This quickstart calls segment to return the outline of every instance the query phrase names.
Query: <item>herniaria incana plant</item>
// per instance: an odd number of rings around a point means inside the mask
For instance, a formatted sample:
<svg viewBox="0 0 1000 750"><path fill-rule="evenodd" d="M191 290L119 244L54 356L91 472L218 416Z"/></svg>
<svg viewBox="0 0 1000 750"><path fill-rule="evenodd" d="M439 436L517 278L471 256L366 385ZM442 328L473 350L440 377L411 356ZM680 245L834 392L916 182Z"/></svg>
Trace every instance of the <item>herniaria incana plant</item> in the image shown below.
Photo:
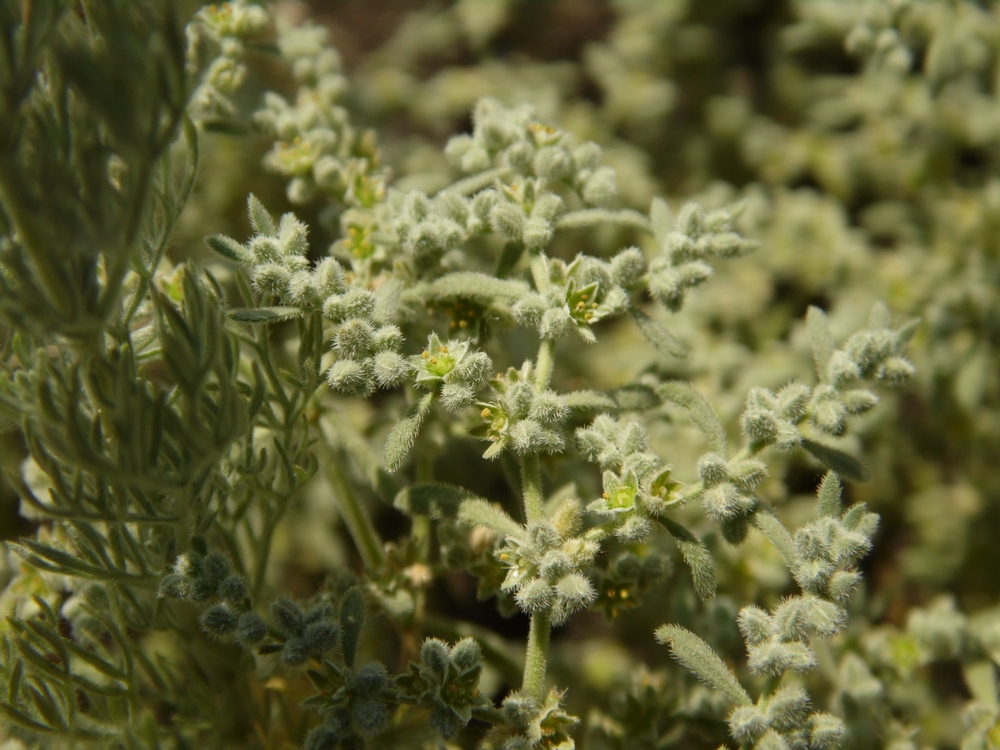
<svg viewBox="0 0 1000 750"><path fill-rule="evenodd" d="M244 0L204 8L187 20L172 0L22 1L0 6L0 319L3 341L0 405L6 429L24 439L25 460L3 462L31 531L6 545L0 633L0 728L11 747L573 748L650 747L830 748L864 746L873 720L858 704L881 699L878 652L843 645L879 516L844 500L844 483L867 478L852 432L886 389L904 386L915 371L905 352L918 326L875 303L867 327L836 332L819 306L809 307L802 325L811 344L812 378L781 376L743 393L738 419L725 422L698 386L670 375L672 363L699 345L668 332L685 303L732 259L769 250L740 231L741 204L721 208L656 198L645 212L616 204L616 175L596 145L535 117L531 108L482 99L472 113L472 131L451 138L443 150L451 169L433 192L395 184L376 136L352 119L348 83L321 27L294 24ZM186 213L226 172L198 167L237 138L267 144L264 166L284 179L287 201L316 217L314 227L250 194L247 230L206 236L210 258L181 242ZM910 643L963 655L979 679L967 747L990 747L998 713L993 671L998 636L943 605L912 617ZM598 706L574 702L589 638L641 677ZM790 529L782 518L783 488L768 472L791 455L806 456L816 478L814 511ZM608 644L608 625L645 612L662 646L623 656ZM469 590L527 628L523 639L499 633L447 603ZM253 74L276 57L295 86L290 97L268 91L249 115ZM771 591L741 585L740 558L770 560ZM906 742L890 716L880 726L888 742ZM729 606L748 589L756 602ZM672 687L653 675L668 668Z"/></svg>

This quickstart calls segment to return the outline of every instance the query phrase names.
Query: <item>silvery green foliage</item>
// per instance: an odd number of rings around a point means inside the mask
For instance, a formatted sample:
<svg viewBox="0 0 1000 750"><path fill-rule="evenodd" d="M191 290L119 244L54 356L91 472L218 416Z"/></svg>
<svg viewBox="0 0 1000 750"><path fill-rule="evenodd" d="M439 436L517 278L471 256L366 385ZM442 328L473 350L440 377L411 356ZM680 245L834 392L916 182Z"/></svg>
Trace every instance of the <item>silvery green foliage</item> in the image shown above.
<svg viewBox="0 0 1000 750"><path fill-rule="evenodd" d="M418 356L410 357L411 366L416 375L416 385L435 390L439 385L441 402L448 411L456 412L472 404L478 394L484 390L494 366L488 355L480 351L471 351L471 343L467 341L453 341L443 344L436 334L431 333L426 349Z"/></svg>
<svg viewBox="0 0 1000 750"><path fill-rule="evenodd" d="M482 408L481 415L485 428L485 437L491 444L483 454L484 458L492 459L508 448L517 454L552 453L560 451L565 445L563 426L571 411L560 395L550 389L539 391L532 385L533 370L531 362L525 362L520 369L510 368L490 381L490 391L481 403Z"/></svg>
<svg viewBox="0 0 1000 750"><path fill-rule="evenodd" d="M305 203L318 193L349 205L371 206L384 192L383 178L379 175L373 134L355 128L341 102L346 90L346 80L342 73L339 54L328 44L327 30L312 24L294 26L281 17L278 22L278 42L281 55L286 59L299 87L294 101L289 101L275 92L265 94L265 106L255 116L256 123L275 137L275 144L264 162L268 167L288 178L287 193L292 203Z"/></svg>
<svg viewBox="0 0 1000 750"><path fill-rule="evenodd" d="M494 554L507 573L500 587L506 593L513 595L521 610L533 614L545 613L553 625L561 625L575 612L585 608L595 599L596 593L588 575L589 569L600 548L598 535L583 533L582 515L579 500L571 497L554 507L546 518L522 527L497 508L480 499L467 500L459 508L458 515L466 524L485 526L505 538Z"/></svg>
<svg viewBox="0 0 1000 750"><path fill-rule="evenodd" d="M844 473L853 472L863 476L864 470L847 464L839 465L835 452L830 448L803 435L800 428L807 423L828 436L841 437L846 431L849 418L867 412L879 402L872 388L876 383L895 387L904 384L914 372L914 367L903 355L919 321L909 321L895 329L891 328L888 309L878 304L872 312L867 329L854 333L841 347L835 348L825 315L819 308L811 308L807 319L819 383L814 389L794 382L775 393L755 387L748 395L746 407L741 417L741 426L752 447L773 446L785 450L801 445L823 463Z"/></svg>
<svg viewBox="0 0 1000 750"><path fill-rule="evenodd" d="M817 519L790 534L776 517L760 514L757 524L779 551L805 593L783 599L768 612L753 604L740 609L739 627L747 646L749 670L774 676L810 670L818 665L810 641L834 636L845 627L847 615L843 607L859 578L854 565L868 550L879 518L859 504L843 512L841 508L841 485L836 473L827 473L817 493ZM657 630L657 639L668 644L674 657L715 690L722 692L736 707L728 717L729 731L742 747L811 750L839 747L847 729L841 719L828 713L811 711L809 695L800 686L787 682L753 701L726 665L703 640L681 627L666 625Z"/></svg>
<svg viewBox="0 0 1000 750"><path fill-rule="evenodd" d="M192 117L211 126L222 128L235 122L236 108L232 98L244 84L248 70L244 61L249 43L259 40L268 30L270 19L266 10L245 0L234 1L202 8L186 29L188 67L193 72L205 68L199 85L192 96L189 108Z"/></svg>
<svg viewBox="0 0 1000 750"><path fill-rule="evenodd" d="M399 352L404 340L398 326L380 320L377 295L361 285L348 283L343 267L333 258L325 258L314 266L308 260L307 228L290 213L284 214L277 225L257 198L251 194L247 203L251 224L256 234L243 245L220 234L205 239L211 248L226 258L246 266L251 284L264 298L281 304L233 311L231 315L238 320L248 322L271 322L321 313L323 318L333 324L332 346L337 358L325 373L330 387L343 394L367 396L376 389L396 386L409 375L411 367Z"/></svg>
<svg viewBox="0 0 1000 750"><path fill-rule="evenodd" d="M535 120L530 107L506 108L496 99L484 99L477 104L473 113L473 134L452 137L445 152L465 173L474 174L496 169L529 178L535 177L549 183L566 183L589 205L606 205L614 198L616 191L614 171L601 164L601 148L592 141L577 145L570 135ZM504 224L503 217L496 222Z"/></svg>
<svg viewBox="0 0 1000 750"><path fill-rule="evenodd" d="M550 633L576 614L599 606L612 617L627 610L664 577L674 545L691 569L695 594L710 600L717 585L711 548L672 515L693 498L688 518L738 544L754 520L781 552L804 591L765 610L750 604L739 613L752 671L778 677L813 666L813 640L838 633L876 522L860 505L842 514L837 480L830 475L820 489L820 518L791 534L760 508L768 470L762 449L801 445L825 465L849 473L859 464L847 454L810 438L803 428L840 436L850 415L872 408L874 384L900 385L914 370L904 355L913 327L894 328L881 308L868 327L834 349L821 312L809 313L820 385L751 391L741 424L747 444L730 458L726 427L705 396L686 382L661 383L659 364L638 381L605 391L566 390L573 332L590 345L614 332L600 324L628 313L657 352L675 354L682 349L642 308L651 297L673 312L713 273L712 262L746 253L755 244L735 231L736 212L688 204L674 216L661 198L649 214L611 208L617 183L598 146L538 121L530 109L483 99L473 113L473 133L450 140L446 153L466 176L433 194L391 187L374 138L351 123L339 59L318 27L277 23L277 49L299 87L293 100L269 93L255 122L276 142L265 163L286 178L291 202L327 201L319 221L338 237L328 253L311 262L307 226L289 212L276 221L252 194L247 202L253 236L244 243L216 234L207 244L232 264L224 280L170 267L166 254L179 213L195 182L198 128L240 129L232 97L247 71L242 58L271 24L261 5L239 1L203 10L180 51L169 5L146 17L125 3L87 4L86 25L65 9L28 3L1 12L7 39L44 40L65 11L71 40L37 70L33 42L11 46L8 92L35 87L28 152L61 177L54 211L33 216L38 196L22 202L0 181L4 327L14 332L2 355L0 410L22 425L31 457L12 481L43 522L36 535L10 547L24 562L5 592L0 671L5 683L4 720L30 741L61 748L87 743L118 746L300 744L306 748L435 747L479 734L484 748L572 750L578 719L569 713L565 691L549 687ZM745 748L837 747L846 731L840 718L813 709L793 675L768 685L756 702L702 636L683 626L663 626L657 634L704 683L735 705L727 728ZM456 618L434 618L427 590L453 561L488 594L503 593L530 619L523 669L514 644ZM665 401L683 406L710 446L685 484L676 480L648 437ZM449 450L473 436L490 441L483 457L512 475L486 498L434 479ZM996 646L993 630L970 638L966 621L943 610L912 618L910 631L924 649L945 659ZM652 250L562 253L560 232L607 225L639 234ZM335 509L357 553L329 537L313 545L283 524L314 496L302 515ZM108 73L105 44L137 64L124 110L93 82ZM295 555L338 548L321 591L302 604L288 593L311 578ZM413 522L411 535L386 543L368 500L390 498ZM82 105L69 129L46 77L61 65ZM447 339L423 310L445 304L475 312L454 318ZM479 685L503 672L512 689L497 706ZM394 672L372 657L387 626L392 628ZM75 159L92 147L98 165L63 159L62 140L97 135L68 149ZM553 493L544 486L563 467L580 475ZM137 54L136 38L152 24L155 55ZM688 608L685 588L658 599L657 607ZM580 487L599 481L603 496L583 508ZM988 691L978 691L977 727L991 718ZM495 323L522 328L509 338L493 336ZM32 165L12 148L12 175ZM70 242L73 253L46 258L59 241ZM660 707L684 722L679 700ZM538 339L534 357L514 352ZM7 145L21 144L6 119ZM713 609L731 626L735 610ZM303 522L322 534L331 523ZM385 437L382 458L370 444ZM520 515L501 507L520 500ZM198 63L208 47L216 62Z"/></svg>
<svg viewBox="0 0 1000 750"><path fill-rule="evenodd" d="M543 339L556 339L570 332L575 332L589 344L598 341L591 328L603 320L618 316L627 310L629 303L629 289L634 286L645 262L641 252L633 248L625 251L608 263L592 257L579 256L570 264L557 259L549 259L547 268L549 284L543 291L527 295L513 305L512 312L518 322L536 328Z"/></svg>
<svg viewBox="0 0 1000 750"><path fill-rule="evenodd" d="M421 647L419 662L411 662L409 673L397 677L397 683L405 690L419 697L418 702L431 710L430 721L444 737L449 737L471 720L473 708L489 705L488 699L479 693L479 682L482 665L481 648L474 639L466 638L450 647L438 639L426 639Z"/></svg>
<svg viewBox="0 0 1000 750"><path fill-rule="evenodd" d="M663 199L655 199L652 205L650 219L660 254L649 263L649 293L670 310L675 312L680 309L689 290L706 282L714 272L710 261L736 257L755 249L755 243L742 237L734 228L734 210L721 209L705 213L703 208L695 204L686 204L675 217Z"/></svg>

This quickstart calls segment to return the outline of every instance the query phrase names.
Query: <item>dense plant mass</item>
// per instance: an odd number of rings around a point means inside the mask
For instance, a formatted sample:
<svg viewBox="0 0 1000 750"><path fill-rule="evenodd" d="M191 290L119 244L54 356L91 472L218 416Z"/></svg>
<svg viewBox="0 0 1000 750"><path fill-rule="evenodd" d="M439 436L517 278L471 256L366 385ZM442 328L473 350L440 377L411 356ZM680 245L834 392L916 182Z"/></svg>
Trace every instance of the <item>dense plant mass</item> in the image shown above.
<svg viewBox="0 0 1000 750"><path fill-rule="evenodd" d="M462 0L414 9L396 5L235 1L203 7L171 0L14 0L0 4L0 530L0 748L373 748L825 750L829 748L1000 748L1000 582L996 581L1000 432L1000 10L971 0L490 2Z"/></svg>

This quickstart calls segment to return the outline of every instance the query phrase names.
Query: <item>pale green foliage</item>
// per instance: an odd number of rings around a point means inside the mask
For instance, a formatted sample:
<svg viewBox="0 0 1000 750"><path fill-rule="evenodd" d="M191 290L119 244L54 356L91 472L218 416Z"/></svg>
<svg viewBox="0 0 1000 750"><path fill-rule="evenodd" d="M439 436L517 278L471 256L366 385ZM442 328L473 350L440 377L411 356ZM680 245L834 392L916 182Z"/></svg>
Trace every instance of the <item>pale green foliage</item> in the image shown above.
<svg viewBox="0 0 1000 750"><path fill-rule="evenodd" d="M1000 615L993 609L967 615L947 596L903 616L882 582L894 563L879 556L868 593L859 564L872 549L880 515L895 519L891 498L918 497L902 510L936 560L970 567L971 521L991 497L996 440L997 242L996 126L997 10L973 2L767 3L612 2L577 66L492 55L519 35L511 23L541 27L555 5L465 0L412 12L371 59L341 61L322 27L249 0L202 8L184 26L176 2L18 2L0 9L0 414L28 453L0 463L32 527L0 557L0 734L37 748L124 747L484 748L534 750L715 747L728 736L743 750L992 748L1000 725ZM211 274L182 263L193 233L244 236L219 210L249 192L247 240L209 234ZM471 592L529 623L527 643L457 611ZM229 177L257 142L297 212L274 216L274 182ZM964 724L927 678L941 664L963 677ZM808 519L796 490L826 470ZM417 72L461 47L463 63L419 79ZM732 41L735 28L769 48L758 60ZM963 450L979 458L976 475L959 478ZM291 90L259 94L262 82L289 79ZM663 587L676 557L691 571ZM471 130L442 142L471 110ZM385 145L359 122L385 124ZM627 619L603 630L594 613ZM939 404L950 422L925 422ZM882 394L906 386L906 401Z"/></svg>

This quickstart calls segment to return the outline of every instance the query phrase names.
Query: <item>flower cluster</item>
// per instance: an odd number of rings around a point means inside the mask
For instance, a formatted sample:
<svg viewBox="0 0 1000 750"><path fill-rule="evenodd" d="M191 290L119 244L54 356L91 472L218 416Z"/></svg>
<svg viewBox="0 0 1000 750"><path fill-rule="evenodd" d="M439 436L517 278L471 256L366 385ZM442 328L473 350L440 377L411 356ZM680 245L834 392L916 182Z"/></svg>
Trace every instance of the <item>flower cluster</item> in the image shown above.
<svg viewBox="0 0 1000 750"><path fill-rule="evenodd" d="M532 382L532 362L524 362L522 369L509 368L506 374L499 374L490 382L492 393L489 400L478 403L482 408L480 415L485 425L485 437L493 444L484 452L484 458L493 459L508 447L520 454L559 452L566 443L561 428L571 412L560 396L549 388L537 393Z"/></svg>
<svg viewBox="0 0 1000 750"><path fill-rule="evenodd" d="M497 168L526 177L537 177L546 182L567 184L589 205L607 205L617 193L614 170L600 165L601 148L591 141L577 146L569 134L537 122L532 117L531 109L527 107L507 108L494 99L483 99L477 104L473 114L474 133L452 137L446 148L446 154L465 173L475 173Z"/></svg>
<svg viewBox="0 0 1000 750"><path fill-rule="evenodd" d="M876 384L898 386L906 382L914 371L913 366L903 355L915 328L915 320L894 329L890 327L887 309L877 305L872 314L867 329L856 332L839 348L834 350L825 315L815 307L810 309L808 322L811 330L816 367L821 383L814 388L793 383L774 393L762 388L753 388L749 394L741 422L744 433L756 446L773 445L787 450L803 441L798 426L807 421L826 434L840 437L846 430L848 417L864 413L876 405L879 397L869 387Z"/></svg>
<svg viewBox="0 0 1000 750"><path fill-rule="evenodd" d="M201 630L212 637L221 638L235 633L236 641L244 647L250 647L262 641L266 634L266 625L262 617L252 610L248 584L243 576L232 572L228 559L220 552L199 552L193 551L177 559L173 572L162 579L160 586L160 596L186 599L196 602L216 602L202 611L199 620Z"/></svg>
<svg viewBox="0 0 1000 750"><path fill-rule="evenodd" d="M571 750L576 746L571 733L580 721L566 712L561 705L564 692L551 689L542 702L521 692L515 692L506 697L501 707L504 723L491 731L483 743L484 750Z"/></svg>
<svg viewBox="0 0 1000 750"><path fill-rule="evenodd" d="M466 637L449 648L442 640L426 639L421 648L419 662L409 664L409 672L398 677L397 684L409 694L417 696L417 703L431 710L431 724L445 737L449 737L471 720L473 708L492 705L489 699L479 693L479 681L482 664L480 645L474 640Z"/></svg>
<svg viewBox="0 0 1000 750"><path fill-rule="evenodd" d="M321 713L324 721L309 733L303 746L303 750L332 750L343 747L365 747L363 738L379 734L388 728L390 717L389 701L392 696L392 682L384 666L376 662L371 662L355 671L346 669L346 679L343 685L322 701Z"/></svg>
<svg viewBox="0 0 1000 750"><path fill-rule="evenodd" d="M261 7L242 0L231 1L204 7L197 13L196 22L187 27L189 68L201 68L202 58L211 56L199 86L192 96L191 108L194 118L210 123L226 121L233 117L235 110L232 98L246 78L247 70L243 60L248 42L260 38L270 26L269 14Z"/></svg>
<svg viewBox="0 0 1000 750"><path fill-rule="evenodd" d="M680 310L689 290L702 284L715 273L709 261L737 257L753 250L757 244L741 236L735 229L733 210L721 209L707 212L697 204L689 203L674 217L664 200L657 198L652 202L651 219L655 239L661 253L650 262L648 287L651 295L671 311Z"/></svg>
<svg viewBox="0 0 1000 750"><path fill-rule="evenodd" d="M620 252L610 263L588 256L579 256L569 264L557 259L548 259L548 286L538 292L527 295L515 304L512 311L518 322L536 328L543 339L556 339L571 331L575 332L590 344L597 340L590 327L599 322L619 315L627 310L629 303L628 290L642 273L644 260L639 250L631 248Z"/></svg>
<svg viewBox="0 0 1000 750"><path fill-rule="evenodd" d="M295 203L305 203L319 193L349 205L371 207L384 196L384 179L378 171L379 161L375 138L372 133L355 129L351 124L346 110L339 104L347 88L339 56L328 44L326 30L316 25L291 26L279 20L278 41L282 56L288 60L299 87L295 103L289 102L277 93L269 92L265 95L265 107L256 114L256 122L277 139L265 162L268 167L290 179L287 188L289 200Z"/></svg>
<svg viewBox="0 0 1000 750"><path fill-rule="evenodd" d="M645 538L651 530L649 518L661 514L676 484L670 480L670 470L651 449L645 427L633 420L626 421L606 415L600 415L588 426L577 430L576 434L578 446L585 457L602 468L603 496L588 506L588 510L620 519L615 528L616 535L624 541L633 541Z"/></svg>
<svg viewBox="0 0 1000 750"><path fill-rule="evenodd" d="M495 554L508 571L501 588L505 593L512 594L523 611L530 613L548 612L553 626L561 625L575 612L588 606L597 597L594 588L584 571L588 569L599 549L598 543L584 535L579 535L581 524L579 504L574 497L565 502L549 520L529 524L525 532L519 535L510 535Z"/></svg>
<svg viewBox="0 0 1000 750"><path fill-rule="evenodd" d="M473 403L477 395L485 385L493 366L492 360L482 351L473 351L469 341L450 341L444 344L437 335L432 333L429 338L427 347L420 355L410 357L410 366L416 374L416 385L435 390L439 385L441 402L449 411L455 412Z"/></svg>
<svg viewBox="0 0 1000 750"><path fill-rule="evenodd" d="M248 267L251 281L257 291L290 306L238 312L238 320L263 321L319 313L336 326L331 342L337 358L327 371L327 380L332 389L344 394L368 396L378 387L389 388L400 384L412 370L400 352L404 340L398 327L381 319L377 313L378 295L364 286L349 282L343 267L333 258L325 258L312 268L308 259L307 227L291 213L284 214L277 225L257 198L251 194L248 200L250 222L256 234L243 245L228 237L215 235L205 239L211 248L225 257Z"/></svg>
<svg viewBox="0 0 1000 750"><path fill-rule="evenodd" d="M769 612L753 604L740 609L738 623L748 649L748 666L752 671L777 677L792 672L803 672L818 665L809 641L834 635L844 628L848 616L843 606L857 581L854 564L869 548L878 517L867 512L862 503L842 513L840 480L832 471L826 475L817 493L818 519L800 528L793 537L775 516L760 515L757 524L781 554L806 593L785 598ZM686 629L668 625L657 630L657 637L670 645L674 657L694 672L702 681L721 692L737 705L728 718L730 733L739 743L756 748L788 748L798 750L822 750L839 747L846 731L843 721L830 713L811 712L809 695L800 687L785 680L775 689L762 694L755 704L724 662L704 641Z"/></svg>

